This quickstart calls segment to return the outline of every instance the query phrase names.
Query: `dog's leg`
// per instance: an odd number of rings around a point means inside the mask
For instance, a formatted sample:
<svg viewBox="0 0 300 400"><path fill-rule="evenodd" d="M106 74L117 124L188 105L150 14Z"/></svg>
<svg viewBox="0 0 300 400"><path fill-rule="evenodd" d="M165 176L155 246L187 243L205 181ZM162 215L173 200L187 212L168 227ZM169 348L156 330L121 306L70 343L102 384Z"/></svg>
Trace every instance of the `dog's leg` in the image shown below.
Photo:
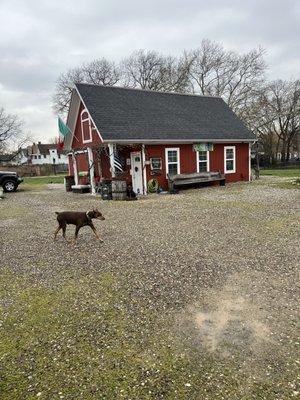
<svg viewBox="0 0 300 400"><path fill-rule="evenodd" d="M80 226L76 226L74 240L74 245L76 243L78 236L79 231L81 227Z"/></svg>
<svg viewBox="0 0 300 400"><path fill-rule="evenodd" d="M63 228L59 225L54 234L54 242L56 240L58 232L61 231L59 230Z"/></svg>
<svg viewBox="0 0 300 400"><path fill-rule="evenodd" d="M66 226L65 224L62 228L63 234L64 239L67 240L66 235Z"/></svg>
<svg viewBox="0 0 300 400"><path fill-rule="evenodd" d="M103 242L103 241L100 237L94 225L92 224L90 224L90 226L98 240L101 242Z"/></svg>

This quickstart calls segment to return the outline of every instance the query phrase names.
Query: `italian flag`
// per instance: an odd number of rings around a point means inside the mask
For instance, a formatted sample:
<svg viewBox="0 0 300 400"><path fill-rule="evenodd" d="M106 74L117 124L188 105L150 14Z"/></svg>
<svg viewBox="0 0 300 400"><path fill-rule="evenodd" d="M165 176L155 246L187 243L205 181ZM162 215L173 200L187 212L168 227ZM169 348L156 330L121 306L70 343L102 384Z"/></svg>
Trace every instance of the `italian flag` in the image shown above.
<svg viewBox="0 0 300 400"><path fill-rule="evenodd" d="M58 117L58 126L60 135L64 138L70 133L70 130L68 126L64 123L60 117Z"/></svg>

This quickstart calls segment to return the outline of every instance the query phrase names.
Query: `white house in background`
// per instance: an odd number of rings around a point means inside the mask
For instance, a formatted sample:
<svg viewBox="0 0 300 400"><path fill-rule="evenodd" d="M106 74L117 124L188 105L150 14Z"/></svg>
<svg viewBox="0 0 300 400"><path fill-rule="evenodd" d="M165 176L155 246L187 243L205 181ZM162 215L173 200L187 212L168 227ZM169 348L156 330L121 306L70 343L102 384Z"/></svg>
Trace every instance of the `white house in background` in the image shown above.
<svg viewBox="0 0 300 400"><path fill-rule="evenodd" d="M68 164L68 157L59 150L57 148L57 144L43 144L40 142L36 143L33 143L32 147L32 151L30 156L31 160L31 164L35 165L50 164Z"/></svg>
<svg viewBox="0 0 300 400"><path fill-rule="evenodd" d="M29 163L30 161L30 152L31 146L30 146L26 148L21 148L17 151L13 153L9 154L4 154L0 156L0 164L3 165L25 165Z"/></svg>
<svg viewBox="0 0 300 400"><path fill-rule="evenodd" d="M25 148L21 148L17 151L12 163L14 165L25 165L29 163L30 161L31 146L29 146Z"/></svg>

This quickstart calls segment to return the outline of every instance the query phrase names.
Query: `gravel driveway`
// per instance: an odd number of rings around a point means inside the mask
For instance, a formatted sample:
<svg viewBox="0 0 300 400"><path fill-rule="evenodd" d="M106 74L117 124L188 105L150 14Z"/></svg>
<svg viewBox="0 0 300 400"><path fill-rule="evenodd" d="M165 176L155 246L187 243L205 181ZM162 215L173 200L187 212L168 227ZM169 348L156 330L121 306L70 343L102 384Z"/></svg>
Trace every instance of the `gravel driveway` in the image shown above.
<svg viewBox="0 0 300 400"><path fill-rule="evenodd" d="M299 369L299 278L297 269L299 261L299 193L296 189L282 189L277 186L278 179L266 177L256 182L185 191L178 195L153 195L135 202L106 202L92 196L67 193L58 185L31 191L20 191L6 196L0 203L1 259L0 280L0 399L7 399L197 399L290 399L298 397L297 375ZM105 221L94 221L105 243L97 242L89 228L81 229L77 246L70 245L60 236L58 242L53 242L53 233L56 227L55 211L70 210L87 210L97 206L106 217ZM75 232L72 226L66 231L69 238Z"/></svg>

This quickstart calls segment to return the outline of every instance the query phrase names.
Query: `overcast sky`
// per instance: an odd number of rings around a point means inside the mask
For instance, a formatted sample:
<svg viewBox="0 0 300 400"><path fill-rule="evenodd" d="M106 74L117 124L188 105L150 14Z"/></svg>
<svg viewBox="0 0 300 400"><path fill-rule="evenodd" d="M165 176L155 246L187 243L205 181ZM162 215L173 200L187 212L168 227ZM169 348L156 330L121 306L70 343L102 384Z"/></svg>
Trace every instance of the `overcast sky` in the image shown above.
<svg viewBox="0 0 300 400"><path fill-rule="evenodd" d="M45 141L57 136L56 118L51 109L51 99L57 77L69 68L96 58L104 57L118 61L136 49L156 50L163 53L179 54L185 49L197 48L204 37L222 43L226 48L244 52L261 45L267 50L268 78L273 79L300 78L300 0L238 0L234 1L218 0L117 0L86 0L82 1L66 0L0 0L0 104L7 112L19 114L24 121L26 130L37 140Z"/></svg>

